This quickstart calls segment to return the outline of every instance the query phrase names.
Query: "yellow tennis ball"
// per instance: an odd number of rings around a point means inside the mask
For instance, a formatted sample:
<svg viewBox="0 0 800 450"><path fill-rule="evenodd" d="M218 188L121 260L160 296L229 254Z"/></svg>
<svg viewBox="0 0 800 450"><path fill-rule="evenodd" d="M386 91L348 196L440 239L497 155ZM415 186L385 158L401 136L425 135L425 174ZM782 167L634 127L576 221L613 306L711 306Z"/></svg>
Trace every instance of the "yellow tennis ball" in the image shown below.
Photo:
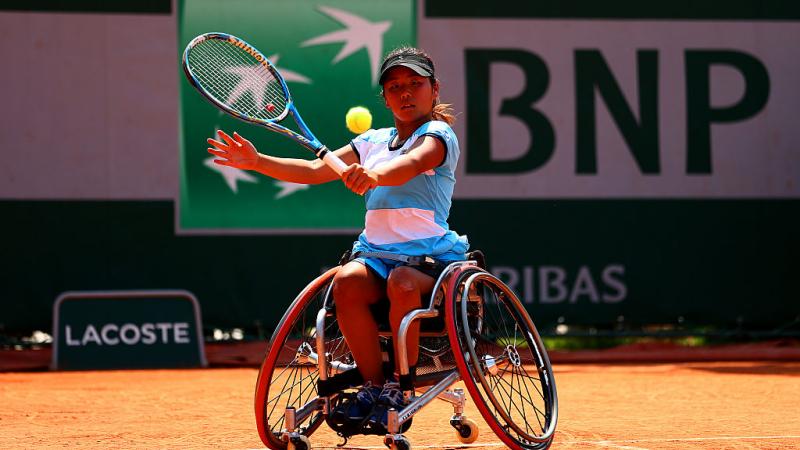
<svg viewBox="0 0 800 450"><path fill-rule="evenodd" d="M352 132L356 134L360 134L370 129L372 122L372 116L370 112L367 108L361 106L357 106L349 109L346 115L346 127Z"/></svg>

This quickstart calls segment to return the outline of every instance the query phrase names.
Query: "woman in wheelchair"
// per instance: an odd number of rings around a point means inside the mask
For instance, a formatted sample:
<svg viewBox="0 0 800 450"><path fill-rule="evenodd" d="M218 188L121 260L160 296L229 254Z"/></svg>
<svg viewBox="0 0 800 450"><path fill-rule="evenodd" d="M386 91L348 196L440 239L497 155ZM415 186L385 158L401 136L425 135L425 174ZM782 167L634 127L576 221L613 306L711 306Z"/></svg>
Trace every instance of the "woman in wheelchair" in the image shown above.
<svg viewBox="0 0 800 450"><path fill-rule="evenodd" d="M354 259L346 264L335 277L333 285L338 321L365 383L359 397L361 408L347 408L347 415L366 415L376 402L398 408L404 399L395 380L384 377L377 325L369 307L388 297L390 329L396 332L405 313L420 307L422 295L430 293L442 267L449 262L464 259L468 246L466 238L450 230L447 222L455 180L455 171L459 157L459 143L450 125L455 121L448 104L439 103L439 84L431 58L419 49L405 47L391 52L381 64L380 77L383 97L394 118L394 128L369 129L335 152L349 166L340 177L348 189L365 196L367 210L364 230L353 247ZM306 184L326 182L336 179L336 174L320 160L311 161L280 158L259 154L251 143L236 133L231 137L220 131L223 142L209 139L211 153L226 160L234 167L250 169L281 180ZM413 367L417 358L418 323L410 328L408 334L408 362ZM408 262L409 257L429 256L436 261L433 265L413 265Z"/></svg>
<svg viewBox="0 0 800 450"><path fill-rule="evenodd" d="M372 421L386 425L386 410L391 407L398 409L405 405L396 374L385 377L377 323L370 307L389 298L389 323L394 338L406 313L421 307L423 295L430 293L441 270L448 262L465 259L467 240L450 230L447 223L459 154L457 138L450 127L454 120L447 107L438 101L439 86L431 59L418 49L403 48L390 53L382 64L380 78L386 105L393 112L395 127L369 131L355 138L351 144L362 165L354 165L345 174L344 181L348 187L359 193L366 189L367 211L365 229L353 247L354 259L342 267L334 278L333 291L339 324L365 382L354 404L345 403L332 413L358 418L373 414ZM408 364L413 367L417 362L419 322L410 326L407 337ZM432 261L415 264L408 260L409 256L430 256ZM394 346L394 367L399 368L397 339L392 339Z"/></svg>
<svg viewBox="0 0 800 450"><path fill-rule="evenodd" d="M533 324L518 297L479 263L468 261L468 240L449 229L448 221L460 148L451 126L454 120L450 107L439 100L439 84L431 58L418 48L402 48L392 51L382 62L379 78L386 107L393 113L394 127L368 130L334 152L348 165L340 178L348 189L366 198L365 227L346 259L310 283L290 305L273 335L256 384L255 411L260 438L270 449L310 449L309 437L324 421L344 439L355 434L384 434L384 443L392 449L407 449L411 446L403 435L415 413L434 399L442 399L454 405L450 423L463 443L474 442L478 435L477 424L464 416L465 390L449 388L461 380L487 423L509 448L545 450L552 442L557 413L557 402L549 360ZM220 130L221 142L209 138L210 152L230 166L253 170L284 181L313 184L337 180L337 174L322 162L260 155L249 141L236 133L231 137Z"/></svg>

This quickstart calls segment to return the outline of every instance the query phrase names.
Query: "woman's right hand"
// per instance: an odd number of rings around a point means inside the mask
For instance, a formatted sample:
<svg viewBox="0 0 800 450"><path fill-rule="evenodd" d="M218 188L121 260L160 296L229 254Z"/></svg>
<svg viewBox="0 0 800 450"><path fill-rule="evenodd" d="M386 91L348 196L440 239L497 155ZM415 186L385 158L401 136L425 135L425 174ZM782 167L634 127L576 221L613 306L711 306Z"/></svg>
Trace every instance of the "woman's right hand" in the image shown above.
<svg viewBox="0 0 800 450"><path fill-rule="evenodd" d="M214 159L214 163L225 166L228 166L244 170L254 170L257 166L259 158L259 154L251 142L234 132L232 137L221 130L218 130L218 134L223 142L218 141L212 138L208 138L207 141L213 148L208 148L208 152L220 159Z"/></svg>
<svg viewBox="0 0 800 450"><path fill-rule="evenodd" d="M363 196L369 190L377 186L378 186L378 175L373 171L366 168L359 164L353 164L349 166L342 172L341 177L346 187L355 193Z"/></svg>

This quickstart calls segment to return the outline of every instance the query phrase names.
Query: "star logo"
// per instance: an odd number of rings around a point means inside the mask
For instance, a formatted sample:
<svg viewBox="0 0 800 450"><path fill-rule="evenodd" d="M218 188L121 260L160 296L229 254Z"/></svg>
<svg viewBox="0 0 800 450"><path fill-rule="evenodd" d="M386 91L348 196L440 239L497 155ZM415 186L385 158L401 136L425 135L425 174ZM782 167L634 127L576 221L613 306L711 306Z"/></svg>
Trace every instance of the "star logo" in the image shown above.
<svg viewBox="0 0 800 450"><path fill-rule="evenodd" d="M294 82L302 83L307 84L311 84L312 82L310 79L303 75L293 71L286 69L279 69L281 75L287 83ZM277 68L278 68L278 61L281 55L275 54L268 58L271 63Z"/></svg>
<svg viewBox="0 0 800 450"><path fill-rule="evenodd" d="M391 21L372 22L348 12L330 7L320 6L320 11L346 27L345 29L335 31L301 42L301 47L340 42L344 42L344 45L333 61L333 65L364 47L367 51L371 70L372 85L376 85L378 76L377 71L382 56L383 46L383 35L392 25Z"/></svg>
<svg viewBox="0 0 800 450"><path fill-rule="evenodd" d="M239 77L239 81L231 91L226 101L227 103L232 104L240 100L240 98L249 92L255 103L255 111L262 111L265 105L265 94L268 86L272 78L265 74L266 69L260 65L253 65L251 66L238 66L227 68L227 72ZM296 72L286 69L281 69L280 72L286 82L295 82L311 84L311 80L307 77ZM281 56L277 54L268 58L277 68L277 62Z"/></svg>
<svg viewBox="0 0 800 450"><path fill-rule="evenodd" d="M212 156L204 161L204 164L212 170L221 174L228 186L234 193L238 193L238 181L242 181L252 183L257 183L258 179L254 177L245 171L232 167L220 165L213 162L216 158Z"/></svg>
<svg viewBox="0 0 800 450"><path fill-rule="evenodd" d="M274 184L277 187L281 189L274 197L276 199L280 199L290 195L296 192L309 189L309 185L289 182L277 180Z"/></svg>
<svg viewBox="0 0 800 450"><path fill-rule="evenodd" d="M237 101L246 93L250 92L255 102L255 106L260 109L264 107L264 93L268 83L260 72L264 70L259 64L254 66L240 66L227 69L229 73L239 76L240 80L230 93L227 101L231 103ZM234 193L238 193L238 181L257 183L258 179L243 170L213 163L214 157L204 160L204 165L221 175L228 186ZM279 199L301 190L308 189L308 185L297 184L279 181L275 183L281 190L274 198ZM297 72L286 69L280 69L281 74L287 83L292 82L311 84L311 79ZM277 67L277 61L281 58L278 53L267 58ZM218 111L218 115L223 115L223 111ZM216 135L217 126L213 135Z"/></svg>
<svg viewBox="0 0 800 450"><path fill-rule="evenodd" d="M265 69L259 65L251 66L239 66L227 68L226 71L239 77L239 81L229 95L226 101L229 104L234 104L244 95L249 92L254 100L256 110L259 111L263 109L265 104L264 99L265 92L269 83L268 79L262 74Z"/></svg>

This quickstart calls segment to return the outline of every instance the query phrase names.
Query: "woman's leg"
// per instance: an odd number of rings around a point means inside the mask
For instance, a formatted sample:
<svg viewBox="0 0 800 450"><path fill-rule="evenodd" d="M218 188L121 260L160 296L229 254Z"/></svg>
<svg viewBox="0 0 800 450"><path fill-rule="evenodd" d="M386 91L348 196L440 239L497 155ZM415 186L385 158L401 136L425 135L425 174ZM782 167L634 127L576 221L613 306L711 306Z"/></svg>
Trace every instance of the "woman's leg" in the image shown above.
<svg viewBox="0 0 800 450"><path fill-rule="evenodd" d="M336 306L337 321L356 362L358 369L365 381L369 381L378 386L382 385L384 381L382 366L382 356L379 342L378 327L368 306L375 303L385 296L385 282L368 270L366 266L356 261L351 261L342 267L334 278L333 295Z"/></svg>
<svg viewBox="0 0 800 450"><path fill-rule="evenodd" d="M387 293L391 304L389 318L393 334L396 338L403 317L411 310L420 308L422 295L430 293L435 283L434 278L408 266L399 266L390 272L387 282ZM419 351L418 343L419 339L419 321L415 321L408 331L407 338L407 354L409 366L414 366L417 362ZM400 368L397 338L394 342L396 368Z"/></svg>

